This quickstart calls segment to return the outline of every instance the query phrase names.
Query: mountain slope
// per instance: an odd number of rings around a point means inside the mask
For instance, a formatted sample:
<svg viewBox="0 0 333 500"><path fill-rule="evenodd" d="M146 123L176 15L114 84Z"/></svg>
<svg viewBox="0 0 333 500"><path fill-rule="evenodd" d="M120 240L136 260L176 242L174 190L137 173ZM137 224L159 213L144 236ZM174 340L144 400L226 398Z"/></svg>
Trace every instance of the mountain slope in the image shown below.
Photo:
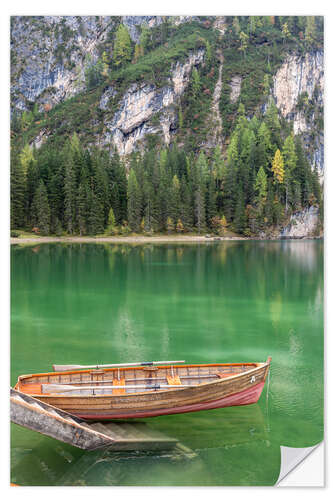
<svg viewBox="0 0 333 500"><path fill-rule="evenodd" d="M80 147L91 151L96 147L114 158L123 157L128 170L132 156L137 150L145 154L153 148L157 152L166 147L174 146L195 157L204 151L215 177L215 205L212 214L228 213L229 223L234 224L240 194L227 192L226 183L241 183L241 209L247 222L235 225L237 231L258 232L257 224L251 225L248 206L259 205L255 182L261 165L269 182L275 181L271 168L276 149L281 149L291 131L301 139L302 148L315 176L323 177L323 43L322 18L258 16L248 17L156 17L152 16L94 17L45 16L41 17L12 17L11 22L12 130L13 158L20 163L24 147L35 148L34 157L45 157L45 151L65 148L75 132L79 136ZM293 166L283 182L283 191L288 192L286 184L289 173L298 202L290 206L288 194L284 194L285 217L273 219L277 225L289 222L290 211L306 208L311 199L320 204L319 196L306 175ZM269 129L271 145L267 145L267 161L257 152L250 161L241 141L256 141L255 148L260 149L258 132L263 121ZM249 174L241 174L245 155L248 167L254 161ZM219 169L213 166L217 145L220 150ZM232 149L237 142L239 158L236 162ZM62 218L61 226L67 226L60 211L57 218ZM198 216L194 215L193 223L197 228ZM225 168L230 170L230 180L225 175ZM245 126L242 117L254 125ZM206 216L206 227L212 228ZM108 216L105 208L104 227ZM257 127L252 120L260 120ZM166 228L166 220L159 227ZM144 214L144 201L140 217Z"/></svg>

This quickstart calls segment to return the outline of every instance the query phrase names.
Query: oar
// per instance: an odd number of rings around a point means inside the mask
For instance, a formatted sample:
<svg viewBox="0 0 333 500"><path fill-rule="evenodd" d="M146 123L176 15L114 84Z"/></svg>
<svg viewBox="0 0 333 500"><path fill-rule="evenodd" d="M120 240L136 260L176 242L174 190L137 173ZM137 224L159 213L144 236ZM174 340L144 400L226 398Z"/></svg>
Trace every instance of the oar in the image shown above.
<svg viewBox="0 0 333 500"><path fill-rule="evenodd" d="M163 384L141 385L135 385L113 386L91 386L85 387L77 386L75 387L67 385L51 384L41 384L42 393L59 393L84 390L85 391L89 390L114 389L143 389L156 390L166 388L178 388L191 387L187 385L173 385Z"/></svg>
<svg viewBox="0 0 333 500"><path fill-rule="evenodd" d="M111 368L129 367L134 366L151 366L167 364L174 364L185 363L185 359L180 361L156 361L146 362L126 363L116 364L94 365L53 365L53 370L57 372L62 371L84 370L87 369Z"/></svg>

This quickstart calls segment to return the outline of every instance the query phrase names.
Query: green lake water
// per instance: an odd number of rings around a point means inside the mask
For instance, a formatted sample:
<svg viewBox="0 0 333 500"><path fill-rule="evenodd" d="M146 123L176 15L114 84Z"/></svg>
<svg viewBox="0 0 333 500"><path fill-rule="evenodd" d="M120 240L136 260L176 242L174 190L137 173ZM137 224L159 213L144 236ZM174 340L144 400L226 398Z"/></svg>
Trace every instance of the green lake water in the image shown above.
<svg viewBox="0 0 333 500"><path fill-rule="evenodd" d="M169 452L137 453L86 452L11 423L11 481L23 485L273 485L280 474L280 445L295 447L313 446L323 438L323 241L232 241L197 244L124 245L94 244L44 244L26 247L11 246L11 385L15 384L19 374L50 371L52 364L84 364L177 359L192 363L263 361L271 354L273 361L269 380L258 403L253 405L146 419L150 426L174 437L195 452L195 457L178 457Z"/></svg>

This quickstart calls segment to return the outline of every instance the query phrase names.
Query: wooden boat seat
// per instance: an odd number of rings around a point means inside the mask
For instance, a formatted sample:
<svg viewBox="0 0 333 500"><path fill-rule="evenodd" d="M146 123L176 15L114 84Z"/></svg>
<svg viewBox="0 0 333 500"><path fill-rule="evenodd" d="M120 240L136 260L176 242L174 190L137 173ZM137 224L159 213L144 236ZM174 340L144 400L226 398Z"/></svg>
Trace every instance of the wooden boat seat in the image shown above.
<svg viewBox="0 0 333 500"><path fill-rule="evenodd" d="M121 378L119 379L113 379L113 386L125 386L125 378ZM122 395L126 394L126 392L125 388L121 388L117 389L113 389L112 392L113 395Z"/></svg>
<svg viewBox="0 0 333 500"><path fill-rule="evenodd" d="M218 372L216 375L221 379L229 377L233 374L231 373L222 373Z"/></svg>
<svg viewBox="0 0 333 500"><path fill-rule="evenodd" d="M178 375L177 375L173 377L171 376L167 376L167 380L169 385L181 385L181 381Z"/></svg>

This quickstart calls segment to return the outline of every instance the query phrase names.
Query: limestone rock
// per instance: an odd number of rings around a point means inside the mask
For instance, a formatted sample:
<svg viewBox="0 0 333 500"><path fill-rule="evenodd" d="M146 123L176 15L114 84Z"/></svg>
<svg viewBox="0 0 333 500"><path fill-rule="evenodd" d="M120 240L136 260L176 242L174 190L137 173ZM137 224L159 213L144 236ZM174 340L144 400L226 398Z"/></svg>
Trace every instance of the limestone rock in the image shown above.
<svg viewBox="0 0 333 500"><path fill-rule="evenodd" d="M293 122L293 128L295 135L301 134L308 152L308 156L313 168L317 170L323 180L324 168L324 148L323 144L324 138L322 131L317 131L315 139L312 134L316 128L315 123L316 119L322 115L323 100L324 92L324 70L323 51L318 51L307 53L303 56L289 55L283 64L276 74L273 80L273 89L272 93L278 108L283 117ZM307 99L312 102L312 113L309 113L309 107L305 104L304 109L298 107L299 99L302 95Z"/></svg>
<svg viewBox="0 0 333 500"><path fill-rule="evenodd" d="M143 139L146 134L161 133L167 145L170 141L170 135L176 126L177 114L175 109L178 105L178 101L188 84L193 67L203 62L205 50L201 49L196 52L190 53L188 59L183 62L177 62L171 69L171 76L169 80L169 85L159 88L152 84L144 83L140 85L136 83L130 86L117 105L117 111L110 120L105 121L106 131L102 144L113 144L117 149L120 155L130 154L136 147L137 143ZM102 105L105 106L106 98L114 91L107 88L102 97ZM153 118L159 113L157 123L153 123Z"/></svg>
<svg viewBox="0 0 333 500"><path fill-rule="evenodd" d="M290 223L284 228L280 235L281 237L294 238L307 237L311 236L315 236L317 232L319 221L319 210L316 206L312 206L308 208L297 212L292 215L290 219Z"/></svg>

